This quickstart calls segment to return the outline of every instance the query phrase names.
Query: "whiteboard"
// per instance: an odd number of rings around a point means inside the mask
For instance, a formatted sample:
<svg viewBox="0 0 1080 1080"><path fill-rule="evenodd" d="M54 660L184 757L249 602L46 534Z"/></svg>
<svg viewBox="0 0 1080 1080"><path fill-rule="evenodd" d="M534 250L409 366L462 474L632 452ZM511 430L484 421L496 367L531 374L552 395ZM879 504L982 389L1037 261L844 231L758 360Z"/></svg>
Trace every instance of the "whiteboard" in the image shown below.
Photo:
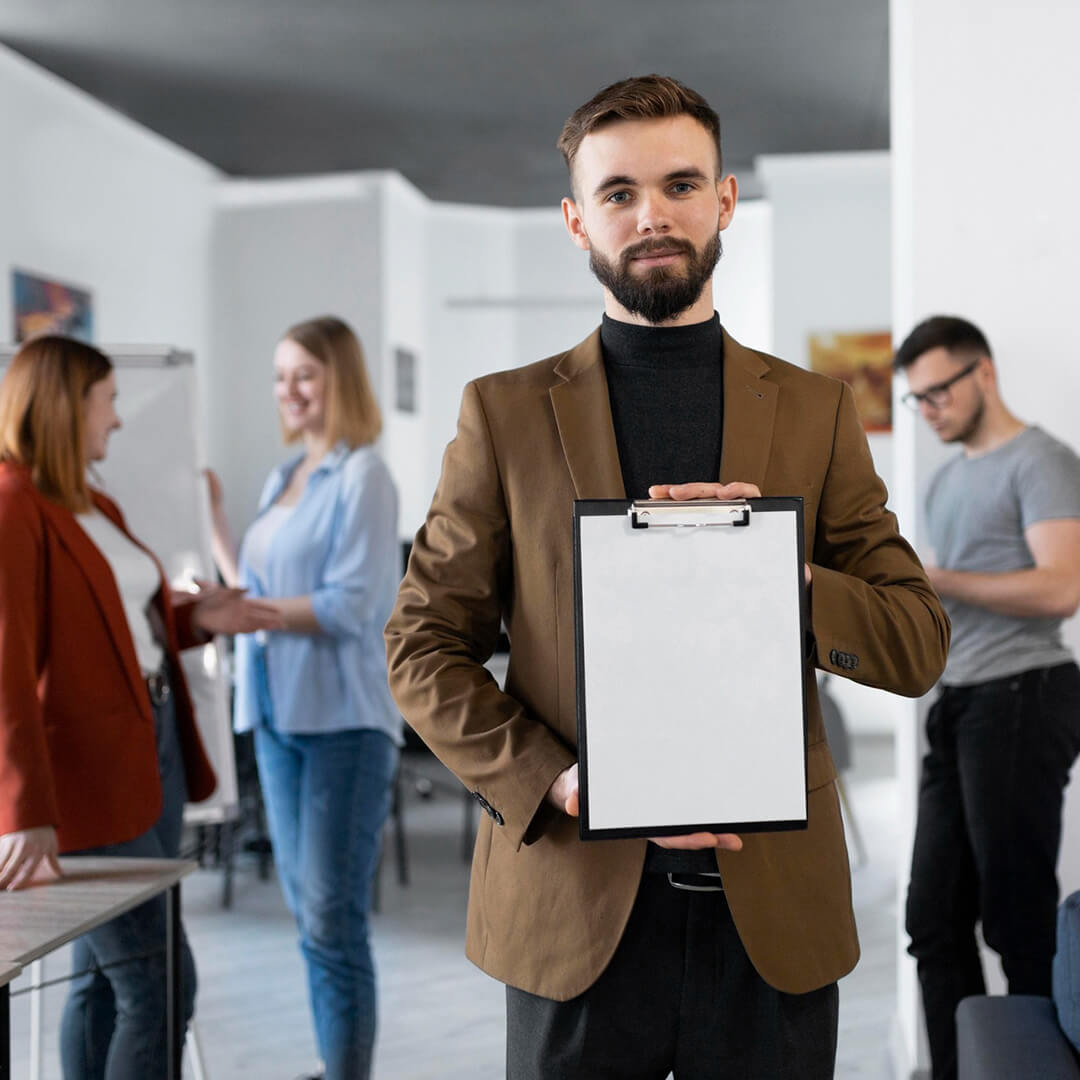
<svg viewBox="0 0 1080 1080"><path fill-rule="evenodd" d="M195 577L214 580L208 493L202 475L203 449L199 433L196 373L192 355L167 346L101 346L114 362L118 393L116 407L123 426L110 437L108 458L93 469L93 482L119 504L132 534L160 558L172 587L188 589ZM211 799L186 807L185 819L193 823L216 823L235 817L239 805L224 652L219 641L182 652L181 660L191 693L198 727L219 783ZM17 347L0 347L0 373L4 370Z"/></svg>
<svg viewBox="0 0 1080 1080"><path fill-rule="evenodd" d="M801 499L750 499L747 525L721 524L713 509L689 503L670 507L682 520L635 528L627 500L588 500L575 503L575 609L582 839L791 829L806 827L806 711L803 650L805 620Z"/></svg>

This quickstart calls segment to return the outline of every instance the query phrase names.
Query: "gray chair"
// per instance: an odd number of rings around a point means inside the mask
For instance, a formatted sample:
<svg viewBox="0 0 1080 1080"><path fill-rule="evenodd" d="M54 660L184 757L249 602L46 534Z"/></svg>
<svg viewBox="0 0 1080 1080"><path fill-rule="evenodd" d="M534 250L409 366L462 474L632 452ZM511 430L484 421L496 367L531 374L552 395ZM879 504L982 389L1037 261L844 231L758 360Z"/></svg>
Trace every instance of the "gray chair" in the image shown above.
<svg viewBox="0 0 1080 1080"><path fill-rule="evenodd" d="M957 1010L958 1080L1080 1080L1080 891L1076 891L1059 906L1057 929L1057 945L1053 975L1053 997L1019 995L970 997L963 1000Z"/></svg>
<svg viewBox="0 0 1080 1080"><path fill-rule="evenodd" d="M819 681L819 699L827 742L837 770L837 787L845 820L851 837L854 856L853 866L858 868L867 862L867 853L846 788L844 774L851 766L851 743L842 711L828 689L831 676L824 674Z"/></svg>

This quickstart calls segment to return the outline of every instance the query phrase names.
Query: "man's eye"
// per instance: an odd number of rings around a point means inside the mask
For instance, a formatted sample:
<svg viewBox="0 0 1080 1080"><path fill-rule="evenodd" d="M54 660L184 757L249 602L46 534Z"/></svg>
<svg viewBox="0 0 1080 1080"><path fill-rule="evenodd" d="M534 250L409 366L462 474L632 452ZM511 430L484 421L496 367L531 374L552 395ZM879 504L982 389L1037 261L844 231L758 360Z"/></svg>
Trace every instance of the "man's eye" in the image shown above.
<svg viewBox="0 0 1080 1080"><path fill-rule="evenodd" d="M612 193L608 198L609 203L622 204L629 200L630 196L629 192L623 191L618 191Z"/></svg>
<svg viewBox="0 0 1080 1080"><path fill-rule="evenodd" d="M677 194L686 194L691 192L695 189L692 184L688 182L678 182L672 186L673 192Z"/></svg>

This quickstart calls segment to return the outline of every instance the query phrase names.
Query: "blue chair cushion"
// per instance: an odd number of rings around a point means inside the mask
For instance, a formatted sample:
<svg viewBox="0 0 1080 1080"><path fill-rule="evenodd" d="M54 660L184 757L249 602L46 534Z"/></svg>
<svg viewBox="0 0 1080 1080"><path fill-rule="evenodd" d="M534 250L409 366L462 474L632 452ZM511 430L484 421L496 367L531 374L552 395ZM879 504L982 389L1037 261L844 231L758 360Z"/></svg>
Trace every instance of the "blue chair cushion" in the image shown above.
<svg viewBox="0 0 1080 1080"><path fill-rule="evenodd" d="M1053 997L1060 1026L1076 1050L1080 1052L1080 890L1073 893L1062 902L1059 908L1057 926L1057 948L1053 964Z"/></svg>

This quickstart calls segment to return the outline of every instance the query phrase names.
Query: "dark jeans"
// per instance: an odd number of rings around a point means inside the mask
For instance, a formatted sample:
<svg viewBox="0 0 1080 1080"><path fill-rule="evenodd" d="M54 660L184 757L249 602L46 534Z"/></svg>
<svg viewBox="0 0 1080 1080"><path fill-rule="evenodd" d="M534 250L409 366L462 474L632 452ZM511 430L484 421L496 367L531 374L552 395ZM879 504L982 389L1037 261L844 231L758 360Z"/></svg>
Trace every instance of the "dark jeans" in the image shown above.
<svg viewBox="0 0 1080 1080"><path fill-rule="evenodd" d="M507 1080L662 1080L673 1071L676 1080L828 1080L834 1076L839 994L835 983L803 995L784 994L765 983L750 963L735 929L723 892L685 892L670 886L666 874L645 872L626 930L610 964L588 991L566 1002L558 1002L507 987Z"/></svg>
<svg viewBox="0 0 1080 1080"><path fill-rule="evenodd" d="M60 1026L61 1061L65 1080L157 1080L167 1075L166 1023L167 967L165 951L166 903L163 894L79 938L73 946L73 979ZM87 850L76 854L175 859L179 853L186 786L171 697L154 710L163 794L162 815L152 828L132 841ZM194 960L185 935L182 944L184 1018L188 1022L193 1014L196 985Z"/></svg>
<svg viewBox="0 0 1080 1080"><path fill-rule="evenodd" d="M964 687L945 687L928 715L929 751L923 762L916 832L906 914L909 951L917 960L935 1080L950 1080L957 1075L955 1013L961 998L986 992L975 929L981 919L984 941L1000 955L1010 994L1050 994L1058 886L1056 871L1060 842L1063 793L1080 745L1080 669L1069 663Z"/></svg>

